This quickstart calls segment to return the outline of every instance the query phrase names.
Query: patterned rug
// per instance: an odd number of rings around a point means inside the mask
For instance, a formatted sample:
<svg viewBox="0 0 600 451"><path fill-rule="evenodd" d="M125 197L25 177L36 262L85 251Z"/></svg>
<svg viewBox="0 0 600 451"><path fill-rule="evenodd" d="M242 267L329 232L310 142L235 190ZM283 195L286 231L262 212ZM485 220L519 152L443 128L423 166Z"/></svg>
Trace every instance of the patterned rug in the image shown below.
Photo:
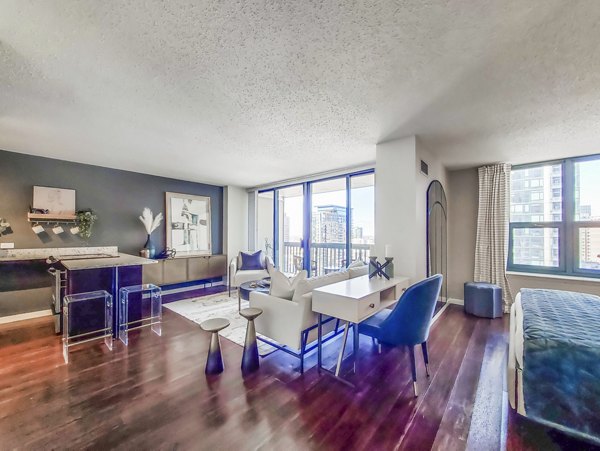
<svg viewBox="0 0 600 451"><path fill-rule="evenodd" d="M225 293L218 294L195 298L181 300L162 305L168 309L198 324L206 320L213 318L227 318L231 324L220 332L221 337L225 338L243 347L245 339L247 320L240 315L238 311L238 302L236 293L231 298ZM258 340L259 354L264 355L268 354L276 350L273 347ZM242 300L242 308L248 307L250 303Z"/></svg>

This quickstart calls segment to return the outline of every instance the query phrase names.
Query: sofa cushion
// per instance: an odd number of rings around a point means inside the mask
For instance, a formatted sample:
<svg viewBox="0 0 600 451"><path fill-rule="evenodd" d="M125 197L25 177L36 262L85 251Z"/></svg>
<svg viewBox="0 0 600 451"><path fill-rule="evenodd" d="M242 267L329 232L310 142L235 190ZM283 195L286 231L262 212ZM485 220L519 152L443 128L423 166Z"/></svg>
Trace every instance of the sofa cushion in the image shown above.
<svg viewBox="0 0 600 451"><path fill-rule="evenodd" d="M241 252L241 263L240 270L260 270L265 269L264 260L262 250L260 250L252 254Z"/></svg>
<svg viewBox="0 0 600 451"><path fill-rule="evenodd" d="M348 269L366 266L365 262L364 262L361 260L354 260L348 267Z"/></svg>
<svg viewBox="0 0 600 451"><path fill-rule="evenodd" d="M306 279L299 282L294 293L292 300L298 302L299 298L305 294L313 291L313 289L343 281L348 279L349 275L347 271L342 271L338 272L334 272L324 275Z"/></svg>
<svg viewBox="0 0 600 451"><path fill-rule="evenodd" d="M303 270L290 279L284 274L276 269L270 272L271 280L270 295L273 296L284 299L291 300L299 282L307 278L307 271Z"/></svg>
<svg viewBox="0 0 600 451"><path fill-rule="evenodd" d="M368 266L363 264L362 266L354 267L349 267L348 270L349 278L352 279L358 277L363 276L368 274Z"/></svg>
<svg viewBox="0 0 600 451"><path fill-rule="evenodd" d="M237 271L234 275L232 281L232 286L239 287L242 283L262 280L267 277L269 277L269 273L265 270L250 270L246 271Z"/></svg>

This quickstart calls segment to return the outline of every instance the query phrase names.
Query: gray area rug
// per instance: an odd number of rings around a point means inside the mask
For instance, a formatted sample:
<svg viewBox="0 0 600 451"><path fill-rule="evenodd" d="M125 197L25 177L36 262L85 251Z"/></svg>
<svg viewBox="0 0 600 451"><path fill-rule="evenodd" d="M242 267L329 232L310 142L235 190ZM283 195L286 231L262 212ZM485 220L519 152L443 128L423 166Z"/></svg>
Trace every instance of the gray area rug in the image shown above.
<svg viewBox="0 0 600 451"><path fill-rule="evenodd" d="M225 293L218 294L182 300L162 305L168 309L198 324L209 319L216 318L227 318L231 324L220 332L221 337L225 338L243 347L245 339L247 324L247 320L240 315L238 311L238 301L235 293L231 298ZM262 355L268 354L276 349L258 340L259 353ZM241 308L247 308L250 304L246 301L242 301Z"/></svg>

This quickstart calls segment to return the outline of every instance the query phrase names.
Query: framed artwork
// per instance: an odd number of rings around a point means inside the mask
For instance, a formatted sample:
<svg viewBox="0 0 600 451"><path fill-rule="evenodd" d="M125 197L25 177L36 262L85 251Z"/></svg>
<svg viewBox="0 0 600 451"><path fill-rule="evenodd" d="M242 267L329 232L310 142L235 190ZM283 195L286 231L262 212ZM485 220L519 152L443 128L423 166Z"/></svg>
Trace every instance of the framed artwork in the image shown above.
<svg viewBox="0 0 600 451"><path fill-rule="evenodd" d="M51 214L75 214L76 206L76 191L71 189L65 189L37 186L33 186L33 209L46 210Z"/></svg>
<svg viewBox="0 0 600 451"><path fill-rule="evenodd" d="M210 197L166 192L166 222L167 248L176 249L176 256L205 255L211 255L211 212Z"/></svg>

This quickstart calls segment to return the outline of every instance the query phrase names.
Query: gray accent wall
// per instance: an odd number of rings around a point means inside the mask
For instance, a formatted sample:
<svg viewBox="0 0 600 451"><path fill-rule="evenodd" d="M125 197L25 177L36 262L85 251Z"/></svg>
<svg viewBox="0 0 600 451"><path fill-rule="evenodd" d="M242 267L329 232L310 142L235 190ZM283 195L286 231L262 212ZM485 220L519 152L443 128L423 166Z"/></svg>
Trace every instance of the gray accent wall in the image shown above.
<svg viewBox="0 0 600 451"><path fill-rule="evenodd" d="M137 255L146 242L146 232L138 218L144 207L149 207L154 213L165 212L165 192L174 192L211 197L212 243L212 254L221 254L223 247L223 187L155 176L4 151L0 150L0 216L10 221L14 234L0 237L0 242L15 242L15 248L31 248L117 245L121 252ZM92 208L100 217L94 226L92 238L87 242L67 232L57 236L47 227L48 233L37 235L31 230L31 225L27 220L27 213L32 201L34 185L76 190L76 209ZM164 223L152 235L158 252L162 250L166 244Z"/></svg>
<svg viewBox="0 0 600 451"><path fill-rule="evenodd" d="M478 168L472 168L449 172L449 272L449 297L462 300L464 296L463 283L473 280L478 206ZM596 279L584 280L564 279L539 275L526 275L508 274L508 280L514 298L521 288L541 288L583 292L600 296L600 280Z"/></svg>

